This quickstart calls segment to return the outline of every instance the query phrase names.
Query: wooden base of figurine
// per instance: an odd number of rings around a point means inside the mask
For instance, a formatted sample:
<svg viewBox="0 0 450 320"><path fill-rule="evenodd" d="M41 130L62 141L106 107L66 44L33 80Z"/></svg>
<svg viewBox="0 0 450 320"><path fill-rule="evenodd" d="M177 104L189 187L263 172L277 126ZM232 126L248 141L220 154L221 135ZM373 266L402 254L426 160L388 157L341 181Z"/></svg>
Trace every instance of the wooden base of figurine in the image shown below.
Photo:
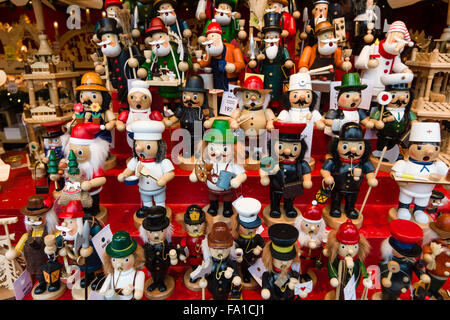
<svg viewBox="0 0 450 320"><path fill-rule="evenodd" d="M322 212L324 220L327 226L333 229L337 230L340 226L340 225L344 223L349 219L346 215L344 210L344 206L341 206L341 215L339 218L331 217L330 214L330 206L328 205L324 207ZM359 229L361 228L363 221L363 215L359 214L359 210L355 210L358 212L358 218L356 219L352 219L353 225L354 223L358 230Z"/></svg>
<svg viewBox="0 0 450 320"><path fill-rule="evenodd" d="M139 218L136 216L137 212L137 210L133 215L133 217L134 225L136 229L139 229L141 225L144 218ZM166 215L169 219L170 221L172 218L172 209L170 207L166 206Z"/></svg>
<svg viewBox="0 0 450 320"><path fill-rule="evenodd" d="M223 209L223 203L221 202L219 203L218 214L215 216L213 216L207 212L209 208L209 205L203 207L203 211L205 212L207 227L207 233L208 233L213 224L217 222L225 222L230 229L231 229L232 225L232 221L233 219L237 219L237 214L233 206L233 211L233 215L229 218L225 217L222 215Z"/></svg>
<svg viewBox="0 0 450 320"><path fill-rule="evenodd" d="M311 269L310 268L307 272L307 275L309 275L313 283L313 287L314 289L317 283L317 276L315 272Z"/></svg>
<svg viewBox="0 0 450 320"><path fill-rule="evenodd" d="M377 292L376 292L372 295L371 300L382 300L382 293L383 292L379 291Z"/></svg>
<svg viewBox="0 0 450 320"><path fill-rule="evenodd" d="M54 292L50 292L47 290L41 294L36 294L34 293L35 289L38 285L38 282L32 289L32 298L35 300L56 300L63 295L67 288L65 284L61 282L60 289Z"/></svg>
<svg viewBox="0 0 450 320"><path fill-rule="evenodd" d="M266 226L269 227L274 224L280 223L284 223L292 225L294 225L296 218L289 218L286 216L283 204L280 204L281 216L278 218L274 218L270 216L271 207L268 204L263 210L263 221ZM297 216L301 215L301 211L297 208L294 206L295 209L297 213Z"/></svg>
<svg viewBox="0 0 450 320"><path fill-rule="evenodd" d="M153 283L153 279L151 278L150 278L146 281L144 286L145 290L145 296L150 300L162 300L166 299L170 297L174 291L175 287L175 280L172 276L168 275L166 275L165 279L166 291L162 292L160 292L157 288L153 291L148 291L147 288Z"/></svg>
<svg viewBox="0 0 450 320"><path fill-rule="evenodd" d="M242 280L242 285L244 290L256 290L261 287L259 285L253 277L251 277L250 280L251 281L247 283L243 281Z"/></svg>
<svg viewBox="0 0 450 320"><path fill-rule="evenodd" d="M15 299L15 295L14 290L10 290L6 288L0 288L0 300L13 300Z"/></svg>
<svg viewBox="0 0 450 320"><path fill-rule="evenodd" d="M330 290L332 291L328 291L325 296L324 299L325 300L336 300L336 290Z"/></svg>
<svg viewBox="0 0 450 320"><path fill-rule="evenodd" d="M82 288L76 285L71 290L73 300L85 300L85 288ZM90 294L91 294L92 290L89 284L88 289L88 298Z"/></svg>
<svg viewBox="0 0 450 320"><path fill-rule="evenodd" d="M199 292L202 290L200 286L199 287L200 278L195 281L194 283L190 282L190 276L191 272L193 272L192 268L190 268L185 272L184 277L184 283L188 290L195 292Z"/></svg>
<svg viewBox="0 0 450 320"><path fill-rule="evenodd" d="M379 169L380 171L390 173L392 168L393 164L388 161L382 161ZM370 160L375 168L376 168L381 160L382 159L372 156L370 156Z"/></svg>
<svg viewBox="0 0 450 320"><path fill-rule="evenodd" d="M108 213L106 207L100 205L100 211L95 217L100 223L105 224L108 218Z"/></svg>
<svg viewBox="0 0 450 320"><path fill-rule="evenodd" d="M431 217L428 214L428 223L424 224L416 222L415 218L413 212L412 214L413 208L410 208L411 216L411 221L415 223L422 228L423 231L425 231L429 229L429 223L433 221ZM394 208L389 209L388 218L388 222L398 219L398 208L396 207L392 207Z"/></svg>
<svg viewBox="0 0 450 320"><path fill-rule="evenodd" d="M191 158L187 158L183 157L180 153L180 155L178 155L178 163L179 161L178 167L183 170L190 171L194 170L195 164L195 160L194 156L189 157Z"/></svg>
<svg viewBox="0 0 450 320"><path fill-rule="evenodd" d="M106 160L104 166L104 171L106 171L114 168L116 165L117 160L115 155L111 154L110 154Z"/></svg>

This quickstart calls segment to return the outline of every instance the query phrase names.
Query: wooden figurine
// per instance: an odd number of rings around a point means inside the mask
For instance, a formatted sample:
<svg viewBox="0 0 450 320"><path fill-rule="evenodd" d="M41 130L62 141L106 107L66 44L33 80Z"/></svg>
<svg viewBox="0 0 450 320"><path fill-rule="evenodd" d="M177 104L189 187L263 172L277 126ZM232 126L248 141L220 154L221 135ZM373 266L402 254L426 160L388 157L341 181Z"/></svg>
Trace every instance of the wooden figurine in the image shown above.
<svg viewBox="0 0 450 320"><path fill-rule="evenodd" d="M317 283L317 277L312 268L321 269L323 262L323 257L322 252L327 240L326 231L326 226L322 216L322 211L315 200L314 200L299 217L298 216L295 222L295 226L299 232L298 240L300 251L300 267L299 269L300 279L306 281L312 280L314 285Z"/></svg>
<svg viewBox="0 0 450 320"><path fill-rule="evenodd" d="M298 235L298 230L292 225L281 223L269 226L268 233L270 240L264 247L262 255L262 260L266 270L262 276L262 286L261 295L263 299L282 300L294 300L294 288L298 281L299 276L298 272L291 269L292 262L298 262L299 252L299 248L297 243Z"/></svg>
<svg viewBox="0 0 450 320"><path fill-rule="evenodd" d="M169 266L178 264L178 255L181 259L185 259L177 251L171 241L171 237L173 232L173 228L168 217L166 215L166 211L165 207L159 206L152 206L146 210L147 215L143 221L139 229L141 238L145 244L143 245L145 256L145 265L152 277L144 283L146 287L145 292L146 297L150 299L159 300L166 299L173 293L175 285L175 279L168 274Z"/></svg>
<svg viewBox="0 0 450 320"><path fill-rule="evenodd" d="M241 248L243 251L243 259L239 266L242 274L243 286L248 290L259 287L248 270L258 259L261 256L265 243L261 235L257 232L262 223L261 218L257 216L261 209L261 203L256 199L247 197L243 197L236 200L233 205L238 215L232 226L232 232L237 248Z"/></svg>
<svg viewBox="0 0 450 320"><path fill-rule="evenodd" d="M381 37L381 12L380 7L375 3L378 1L370 0L367 0L356 3L355 8L354 28L353 46L353 50L356 56L358 56L365 45L373 42L375 38Z"/></svg>
<svg viewBox="0 0 450 320"><path fill-rule="evenodd" d="M54 160L58 164L60 160L64 158L64 154L63 147L66 144L68 136L64 134L63 128L62 127L65 123L65 121L54 121L52 122L45 122L40 125L46 129L46 134L42 136L43 139L44 153L42 161L49 166L49 157L51 157L51 152L54 151ZM57 191L64 187L64 181L62 177L57 182ZM47 167L47 173L51 175L51 170Z"/></svg>
<svg viewBox="0 0 450 320"><path fill-rule="evenodd" d="M190 205L186 210L184 214L184 227L187 235L182 239L180 243L182 247L186 247L188 256L187 261L191 268L186 271L184 278L184 282L187 288L193 291L200 291L201 289L198 282L193 280L190 276L191 272L201 265L203 260L202 251L202 242L206 236L206 222L205 213L199 205Z"/></svg>
<svg viewBox="0 0 450 320"><path fill-rule="evenodd" d="M48 261L47 255L44 250L45 244L44 240L45 236L54 234L56 231L55 229L58 224L58 219L53 208L53 201L50 197L45 198L41 195L34 195L29 197L27 204L19 210L25 217L25 225L27 233L23 234L15 247L10 249L6 254L7 260L12 260L23 253L26 263L26 269L34 279L38 281L33 290L34 297L41 295L45 296L45 299L57 299L54 297L60 295L60 287L50 286L49 288L43 273L43 267Z"/></svg>
<svg viewBox="0 0 450 320"><path fill-rule="evenodd" d="M207 288L214 300L218 300L239 299L241 295L241 285L242 281L239 274L238 263L233 257L233 239L227 224L223 222L215 222L212 226L210 231L202 244L203 248L203 256L204 262L190 275L193 280L200 278L200 287L203 289ZM236 248L236 251L241 250Z"/></svg>
<svg viewBox="0 0 450 320"><path fill-rule="evenodd" d="M165 207L166 191L165 193L167 183L171 181L175 176L174 172L175 168L170 160L166 158L166 144L162 137L162 133L165 129L164 125L162 121L146 120L140 120L132 122L129 129L133 133L134 145L134 157L128 162L127 167L118 177L118 182L124 182L125 179L133 175L137 177L139 181L139 190L143 207L136 212L136 218L145 218L144 211L146 207L152 207L153 205Z"/></svg>
<svg viewBox="0 0 450 320"><path fill-rule="evenodd" d="M426 272L431 281L426 288L430 296L438 300L449 300L449 294L444 290L440 290L450 276L450 213L443 213L435 220L437 221L430 222L430 230L424 233L424 240L425 244L423 248L423 257L426 263Z"/></svg>
<svg viewBox="0 0 450 320"><path fill-rule="evenodd" d="M105 300L138 300L142 299L144 292L145 276L144 272L140 270L145 262L144 249L125 231L119 231L114 234L111 242L106 246L106 250L104 258L104 266L107 276L105 281L99 292L105 295Z"/></svg>
<svg viewBox="0 0 450 320"><path fill-rule="evenodd" d="M122 9L122 1L120 0L105 0L104 4L104 8L106 13L106 17L115 19L117 22L119 27L121 25L119 17L117 15L118 10Z"/></svg>
<svg viewBox="0 0 450 320"><path fill-rule="evenodd" d="M237 84L240 72L245 68L244 58L241 50L230 43L225 42L223 39L223 32L218 22L213 19L206 29L206 40L201 43L205 48L207 54L206 57L199 60L194 65L194 71L198 71L200 68L211 67L213 76L213 88L228 91L228 84Z"/></svg>
<svg viewBox="0 0 450 320"><path fill-rule="evenodd" d="M374 123L370 120L369 115L366 110L359 108L362 101L362 91L367 88L367 85L360 83L359 73L345 73L342 78L342 82L340 86L336 86L334 89L338 91L337 100L338 109L331 109L325 114L324 119L325 125L331 128L333 134L338 135L341 128L345 123L352 122L359 123L370 129L374 127Z"/></svg>
<svg viewBox="0 0 450 320"><path fill-rule="evenodd" d="M434 222L441 214L439 207L440 207L444 205L444 201L446 201L445 196L443 193L435 189L432 192L428 205L425 209L426 214L430 215Z"/></svg>
<svg viewBox="0 0 450 320"><path fill-rule="evenodd" d="M379 93L385 89L385 88L381 81L381 76L387 74L412 72L406 65L402 63L400 55L406 45L411 46L413 45L406 25L401 21L395 21L390 25L385 38L377 44L368 45L364 46L355 62L355 68L362 70L361 75L362 79L369 79L374 81L372 95L375 99Z"/></svg>
<svg viewBox="0 0 450 320"><path fill-rule="evenodd" d="M402 219L411 220L411 214L409 210L411 202L415 205L413 211L415 222L422 224L429 224L430 218L424 211L428 204L431 195L435 185L446 181L446 177L448 172L448 167L444 162L438 159L440 148L441 136L439 123L435 122L416 122L411 125L411 130L409 138L410 145L408 149L408 159L404 160L400 160L395 163L390 174L396 181L399 185L400 191L397 218Z"/></svg>
<svg viewBox="0 0 450 320"><path fill-rule="evenodd" d="M264 85L262 79L254 74L245 79L243 86L235 88L234 91L235 95L239 100L238 108L231 114L231 117L236 120L244 131L246 138L248 141L248 157L256 161L260 159L262 152L258 152L258 140L262 140L262 149L265 154L267 138L265 134L265 130L272 130L275 116L272 110L267 107L270 101L270 89L264 89Z"/></svg>
<svg viewBox="0 0 450 320"><path fill-rule="evenodd" d="M413 79L413 73L407 74L393 74L381 76L381 81L385 87L385 91L389 94L390 98L388 98L387 104L383 102L370 116L371 120L374 124L375 129L377 129L377 146L372 155L379 158L386 146L386 152L392 151L384 156L391 164L398 160L400 154L398 145L401 143L409 129L411 123L418 121L415 113L411 111L411 107L413 100L412 92L409 90L408 85ZM380 93L382 100L385 93ZM383 158L378 161L385 161Z"/></svg>
<svg viewBox="0 0 450 320"><path fill-rule="evenodd" d="M412 282L414 272L421 281L426 284L430 283L430 277L422 270L423 264L418 259L422 253L422 249L423 231L418 225L410 221L399 219L390 222L390 237L384 240L381 246L382 259L379 263L382 289L381 296L375 293L372 299L393 300L397 300L401 294L405 292L409 289Z"/></svg>
<svg viewBox="0 0 450 320"><path fill-rule="evenodd" d="M311 11L312 15L313 15L309 22L306 26L305 31L307 35L307 39L306 40L308 45L311 46L315 45L317 43L317 39L315 36L315 30L318 24L321 22L329 20L329 1L325 0L315 0L313 3L313 7Z"/></svg>
<svg viewBox="0 0 450 320"><path fill-rule="evenodd" d="M356 288L358 287L362 276L364 287L368 288L372 287L372 283L363 261L370 251L370 245L366 238L360 232L349 218L346 222L340 225L338 230L333 230L329 233L324 254L329 257L328 268L328 272L331 286L337 290L328 292L328 300L356 300ZM347 287L349 283L353 283L353 287Z"/></svg>
<svg viewBox="0 0 450 320"><path fill-rule="evenodd" d="M299 18L301 14L297 11L294 11L293 16L289 11L290 4L294 4L294 1L284 0L268 0L267 3L269 8L264 11L269 12L273 12L278 13L282 15L281 22L281 26L283 30L281 34L282 38L284 38L284 43L286 43L289 52L294 56L295 50L295 39L297 31L295 20ZM296 18L293 17L296 16Z"/></svg>
<svg viewBox="0 0 450 320"><path fill-rule="evenodd" d="M180 39L183 38L189 39L192 35L192 32L187 23L186 20L182 20L178 18L176 13L175 8L177 4L177 0L156 0L153 4L153 10L157 11L159 17L164 23L164 25L177 35Z"/></svg>
<svg viewBox="0 0 450 320"><path fill-rule="evenodd" d="M301 123L285 123L274 121L274 127L279 131L279 139L273 143L272 158L277 157L279 163L272 168L267 169L262 165L259 171L261 184L264 186L270 185L270 211L265 208L263 216L267 226L278 222L284 212L283 221L289 221L292 225L299 212L294 206L294 201L297 196L303 195L303 188L308 189L312 188L311 171L309 164L303 159L306 152L307 146L301 135L307 124ZM284 203L284 211L280 207L282 199Z"/></svg>
<svg viewBox="0 0 450 320"><path fill-rule="evenodd" d="M212 217L217 216L219 209L219 197L222 197L223 203L223 208L222 215L226 218L231 218L233 214L232 203L235 189L239 188L243 182L248 178L243 167L235 162L236 153L235 146L237 139L230 129L229 122L224 119L215 119L211 129L206 132L203 139L206 144L204 157L206 163L202 166L204 170L201 171L196 168L191 173L189 178L192 183L197 181L206 182L210 204L207 211Z"/></svg>
<svg viewBox="0 0 450 320"><path fill-rule="evenodd" d="M324 180L325 184L334 186L331 192L331 206L328 213L323 213L332 218L325 220L329 226L332 221L337 221L341 216L341 203L343 198L345 198L345 205L344 210L348 219L357 220L356 224L360 227L362 223L362 219L355 207L355 205L363 178L366 176L368 185L373 187L377 186L378 182L374 173L375 169L369 159L371 149L369 141L364 140L363 129L358 123L348 122L342 126L339 134L339 138L334 138L330 144L329 148L332 158L326 159L322 166L321 173Z"/></svg>
<svg viewBox="0 0 450 320"><path fill-rule="evenodd" d="M161 121L163 118L159 111L151 111L152 100L152 96L147 82L142 80L134 80L132 82L127 95L129 110L122 110L119 114L116 121L116 129L123 132L126 128L127 134L127 141L129 146L133 149L133 133L130 128L131 124L135 121L140 120L150 120Z"/></svg>

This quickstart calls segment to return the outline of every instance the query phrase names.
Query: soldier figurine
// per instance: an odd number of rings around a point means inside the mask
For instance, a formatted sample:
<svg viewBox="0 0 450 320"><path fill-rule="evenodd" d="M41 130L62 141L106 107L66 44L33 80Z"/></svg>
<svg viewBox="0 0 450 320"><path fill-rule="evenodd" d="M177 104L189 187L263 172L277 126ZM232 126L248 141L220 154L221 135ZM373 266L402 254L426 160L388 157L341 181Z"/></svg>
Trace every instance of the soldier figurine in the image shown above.
<svg viewBox="0 0 450 320"><path fill-rule="evenodd" d="M345 199L345 210L346 216L350 219L358 219L359 214L355 209L355 205L362 182L364 176L366 176L368 185L373 187L377 186L378 182L374 173L375 169L369 159L371 149L368 141L364 140L362 127L358 124L353 122L348 122L342 126L339 134L339 138L334 138L330 144L329 150L332 156L323 163L321 173L325 183L329 185L335 185L330 194L332 199L330 210L330 216L336 218L341 217L341 203L343 196Z"/></svg>
<svg viewBox="0 0 450 320"><path fill-rule="evenodd" d="M434 189L430 197L428 205L425 209L426 213L431 216L434 221L442 214L439 209L439 207L443 205L443 203L445 196L443 193L435 189Z"/></svg>

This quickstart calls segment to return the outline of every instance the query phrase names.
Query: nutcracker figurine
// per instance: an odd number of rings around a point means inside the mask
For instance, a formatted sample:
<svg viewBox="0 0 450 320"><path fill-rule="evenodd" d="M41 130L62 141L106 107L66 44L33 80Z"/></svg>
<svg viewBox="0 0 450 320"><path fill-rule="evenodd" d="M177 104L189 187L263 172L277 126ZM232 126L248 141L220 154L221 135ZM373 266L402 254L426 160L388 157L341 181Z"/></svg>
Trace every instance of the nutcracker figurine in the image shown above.
<svg viewBox="0 0 450 320"><path fill-rule="evenodd" d="M439 300L449 299L448 293L441 289L449 277L450 275L450 213L444 213L435 220L437 221L430 222L430 229L424 235L424 241L426 238L426 242L423 248L423 257L426 263L426 272L431 281L427 287L427 290L430 295Z"/></svg>
<svg viewBox="0 0 450 320"><path fill-rule="evenodd" d="M358 124L353 122L348 122L342 126L339 134L339 138L334 138L330 144L329 148L332 158L326 159L322 166L321 174L324 180L327 185L334 185L331 195L332 200L329 215L333 218L341 218L341 206L342 198L345 198L345 213L348 218L354 220L359 218L359 213L355 210L355 205L363 178L366 176L368 185L373 187L377 186L378 182L374 173L375 169L369 159L371 149L368 141L364 140L362 127Z"/></svg>
<svg viewBox="0 0 450 320"><path fill-rule="evenodd" d="M355 3L354 11L356 16L353 20L354 22L354 35L352 40L353 46L353 51L357 57L365 45L372 43L375 38L381 38L382 29L381 28L381 12L380 7L377 6L376 1L372 0L366 0Z"/></svg>
<svg viewBox="0 0 450 320"><path fill-rule="evenodd" d="M317 43L317 39L315 36L315 30L317 25L321 22L329 20L329 16L328 12L329 8L329 1L325 0L317 0L313 2L313 7L311 11L313 16L309 24L307 24L305 30L307 34L307 39L305 40L309 46L313 46Z"/></svg>
<svg viewBox="0 0 450 320"><path fill-rule="evenodd" d="M427 207L425 208L425 212L432 217L433 221L434 221L442 214L439 209L440 206L443 206L445 200L446 201L445 195L441 192L437 190L433 190Z"/></svg>
<svg viewBox="0 0 450 320"><path fill-rule="evenodd" d="M118 177L118 181L122 182L131 175L135 175L139 180L139 190L143 207L136 212L136 218L145 218L145 208L153 206L153 201L156 206L165 207L165 203L166 195L165 191L167 183L175 177L174 168L172 162L166 158L166 144L162 137L162 133L165 128L162 121L144 120L139 120L131 123L130 130L133 134L134 144L134 157L128 162L127 167Z"/></svg>
<svg viewBox="0 0 450 320"><path fill-rule="evenodd" d="M48 288L47 283L43 273L43 268L48 259L44 250L45 246L44 238L48 235L56 234L56 227L58 224L58 218L53 209L53 201L50 197L45 198L41 195L34 195L29 197L27 204L19 210L25 217L25 226L27 233L23 234L15 247L7 251L6 256L7 260L12 260L23 253L26 263L26 269L34 279L39 283L34 287L33 292L35 296L48 292L53 293L58 291L59 287L50 285Z"/></svg>
<svg viewBox="0 0 450 320"><path fill-rule="evenodd" d="M49 164L49 160L52 150L55 156L54 160L58 164L64 157L63 145L67 142L68 136L64 132L62 127L65 123L65 121L55 121L43 123L40 125L46 129L46 135L42 135L44 147L44 155L43 162ZM61 190L64 186L64 180L62 176L57 182L57 191ZM47 172L50 174L52 172Z"/></svg>
<svg viewBox="0 0 450 320"><path fill-rule="evenodd" d="M268 233L270 240L263 249L262 260L266 269L262 276L262 288L261 295L263 299L282 300L294 300L294 288L298 281L299 276L298 272L291 269L292 262L298 262L299 250L297 242L298 236L298 230L293 226L288 224L280 223L269 226Z"/></svg>
<svg viewBox="0 0 450 320"><path fill-rule="evenodd" d="M247 197L243 197L235 201L233 205L239 217L233 221L232 233L235 239L236 247L243 249L243 259L240 267L244 284L248 289L255 288L256 283L252 281L252 277L248 269L250 267L255 263L262 253L265 243L262 237L257 232L262 222L258 215L261 209L261 203L256 199Z"/></svg>
<svg viewBox="0 0 450 320"><path fill-rule="evenodd" d="M203 139L207 144L204 150L206 150L204 167L206 174L201 177L197 169L193 170L189 177L191 182L206 181L210 203L209 207L207 211L211 216L217 216L219 208L219 197L223 198L223 217L230 218L233 214L232 206L233 194L233 190L239 188L247 178L244 168L235 162L236 152L235 150L236 136L231 132L228 121L223 119L216 119L213 123L212 128L206 132Z"/></svg>
<svg viewBox="0 0 450 320"><path fill-rule="evenodd" d="M178 18L176 13L175 8L177 4L177 0L156 0L153 4L153 9L157 12L159 17L164 23L164 25L177 35L180 39L183 38L189 38L192 36L192 32L187 24L186 20L182 20Z"/></svg>
<svg viewBox="0 0 450 320"><path fill-rule="evenodd" d="M370 245L365 237L360 232L349 218L345 223L341 224L338 230L333 230L329 233L324 254L330 258L327 266L331 286L336 289L334 300L356 300L356 295L355 291L359 284L362 276L364 287L368 288L372 287L372 283L363 261L370 251ZM354 285L353 290L348 290L348 293L345 293L344 289L350 281L354 281ZM333 298L331 293L328 298ZM352 291L352 295L349 291Z"/></svg>
<svg viewBox="0 0 450 320"><path fill-rule="evenodd" d="M296 218L298 209L294 208L294 201L297 196L303 195L303 188L308 189L312 188L311 169L308 163L304 160L304 156L307 149L306 143L301 136L302 132L307 125L303 123L284 123L276 121L274 123L275 129L279 130L279 140L274 143L274 148L272 152L279 160L279 164L269 171L262 166L259 171L261 184L264 186L270 185L270 218L279 219L281 215L280 203L283 198L284 205L284 213L287 218Z"/></svg>
<svg viewBox="0 0 450 320"><path fill-rule="evenodd" d="M422 270L423 266L422 260L417 260L422 253L422 249L423 231L418 225L410 221L399 219L390 222L390 230L391 236L383 241L381 247L381 251L383 260L379 262L381 283L382 285L381 300L397 300L401 294L407 291L411 284L414 272L421 281L426 284L430 283L430 277ZM376 299L379 296L376 293L372 299Z"/></svg>
<svg viewBox="0 0 450 320"><path fill-rule="evenodd" d="M282 41L285 42L289 51L293 56L295 52L295 37L297 32L296 25L294 17L290 14L289 9L289 4L290 0L268 0L267 3L270 7L264 11L269 12L274 12L282 15L281 20L281 26L282 30L281 36L286 40ZM300 14L297 11L296 14Z"/></svg>
<svg viewBox="0 0 450 320"><path fill-rule="evenodd" d="M144 272L139 270L145 262L144 251L140 245L125 231L119 231L114 234L111 242L106 247L106 251L104 259L104 266L107 277L100 291L100 293L105 295L105 300L140 300L143 296L144 290L145 276Z"/></svg>
<svg viewBox="0 0 450 320"><path fill-rule="evenodd" d="M408 149L408 160L400 160L395 163L390 174L399 184L400 190L398 211L397 218L402 219L411 220L411 215L409 209L411 202L415 205L413 211L415 221L422 224L428 224L430 217L424 212L436 183L446 176L448 171L447 165L442 161L438 159L440 148L441 137L440 130L440 124L435 122L416 122L411 125L411 130L409 138L410 145Z"/></svg>

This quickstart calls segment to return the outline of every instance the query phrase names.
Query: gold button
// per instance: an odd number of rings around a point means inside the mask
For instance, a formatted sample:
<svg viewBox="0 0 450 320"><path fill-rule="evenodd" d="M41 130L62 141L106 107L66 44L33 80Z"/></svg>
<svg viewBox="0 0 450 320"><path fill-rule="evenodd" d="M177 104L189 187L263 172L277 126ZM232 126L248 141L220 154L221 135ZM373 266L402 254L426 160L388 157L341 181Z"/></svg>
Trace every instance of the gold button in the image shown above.
<svg viewBox="0 0 450 320"><path fill-rule="evenodd" d="M269 86L271 89L273 85L271 84L269 84Z"/></svg>
<svg viewBox="0 0 450 320"><path fill-rule="evenodd" d="M159 265L156 269L156 270L160 270L160 269Z"/></svg>
<svg viewBox="0 0 450 320"><path fill-rule="evenodd" d="M222 288L220 287L219 286L218 291L222 291Z"/></svg>
<svg viewBox="0 0 450 320"><path fill-rule="evenodd" d="M269 73L269 76L273 76L273 73Z"/></svg>
<svg viewBox="0 0 450 320"><path fill-rule="evenodd" d="M160 255L160 254L159 250L157 253L156 251L156 255Z"/></svg>
<svg viewBox="0 0 450 320"><path fill-rule="evenodd" d="M224 282L221 280L219 280L218 283L221 284Z"/></svg>
<svg viewBox="0 0 450 320"><path fill-rule="evenodd" d="M407 276L403 277L403 282L407 283L408 281L409 283L409 277L405 277Z"/></svg>

